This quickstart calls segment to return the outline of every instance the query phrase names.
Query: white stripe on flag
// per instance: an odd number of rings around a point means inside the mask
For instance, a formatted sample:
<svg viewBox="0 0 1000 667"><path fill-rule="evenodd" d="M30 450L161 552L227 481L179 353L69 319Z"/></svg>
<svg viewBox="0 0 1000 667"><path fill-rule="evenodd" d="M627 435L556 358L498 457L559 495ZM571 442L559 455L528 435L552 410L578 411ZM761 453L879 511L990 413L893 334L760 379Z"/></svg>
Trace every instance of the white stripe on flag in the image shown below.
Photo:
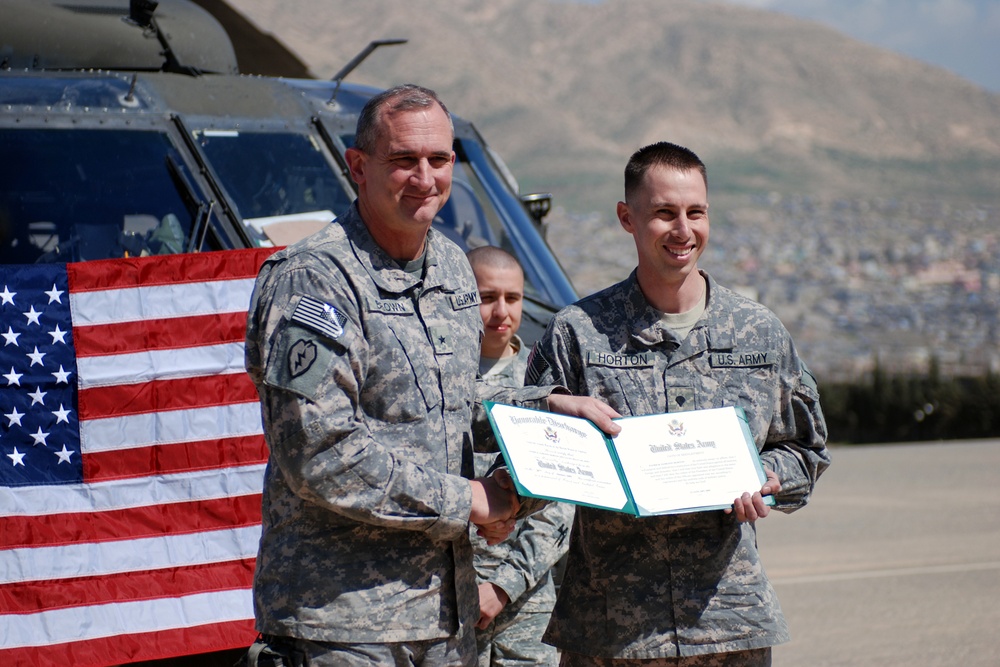
<svg viewBox="0 0 1000 667"><path fill-rule="evenodd" d="M74 607L24 615L7 616L0 626L0 646L7 648L21 648L95 639L127 634L145 633L253 618L252 594L250 590L240 589L179 597L86 606L86 623L81 622L83 609Z"/></svg>
<svg viewBox="0 0 1000 667"><path fill-rule="evenodd" d="M254 282L253 278L202 282L70 293L70 299L74 326L80 326L232 312L246 312L249 306Z"/></svg>
<svg viewBox="0 0 1000 667"><path fill-rule="evenodd" d="M204 564L218 563L256 557L261 530L259 525L223 530L106 542L71 544L62 546L0 550L0 584L96 576Z"/></svg>
<svg viewBox="0 0 1000 667"><path fill-rule="evenodd" d="M197 500L208 500L262 493L264 463L231 468L203 470L175 474L114 480L102 482L44 486L0 487L0 516L40 516L86 512L95 512Z"/></svg>
<svg viewBox="0 0 1000 667"><path fill-rule="evenodd" d="M163 411L118 417L84 420L80 424L81 449L84 454L110 451L117 451L157 445L165 445L233 437L258 435L263 433L259 402L246 402L213 407Z"/></svg>
<svg viewBox="0 0 1000 667"><path fill-rule="evenodd" d="M156 350L114 355L83 357L77 358L78 378L80 389L105 386L138 384L152 381L244 372L244 342L234 342L223 344L164 350Z"/></svg>

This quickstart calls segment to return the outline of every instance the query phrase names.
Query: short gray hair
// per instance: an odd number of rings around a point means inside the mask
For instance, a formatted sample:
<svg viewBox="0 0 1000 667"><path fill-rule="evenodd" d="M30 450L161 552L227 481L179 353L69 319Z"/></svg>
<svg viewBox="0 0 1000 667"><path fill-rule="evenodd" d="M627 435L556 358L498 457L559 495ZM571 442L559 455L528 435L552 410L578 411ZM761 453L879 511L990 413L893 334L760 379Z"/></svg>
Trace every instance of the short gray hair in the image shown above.
<svg viewBox="0 0 1000 667"><path fill-rule="evenodd" d="M401 84L377 94L366 103L358 119L354 147L369 156L375 148L379 137L379 126L384 113L428 108L436 104L446 113L454 136L454 125L449 111L434 91L414 84Z"/></svg>

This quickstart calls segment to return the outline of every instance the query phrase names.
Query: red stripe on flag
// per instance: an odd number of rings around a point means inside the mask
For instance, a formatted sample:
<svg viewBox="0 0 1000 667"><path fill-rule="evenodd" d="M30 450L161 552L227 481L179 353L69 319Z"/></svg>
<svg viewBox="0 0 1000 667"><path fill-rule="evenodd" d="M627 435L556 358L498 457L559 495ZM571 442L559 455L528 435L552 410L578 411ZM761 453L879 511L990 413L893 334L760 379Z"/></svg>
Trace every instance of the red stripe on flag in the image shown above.
<svg viewBox="0 0 1000 667"><path fill-rule="evenodd" d="M154 350L180 349L200 346L245 341L247 315L245 311L163 319L154 319L131 322L98 325L76 326L72 330L78 358L130 353Z"/></svg>
<svg viewBox="0 0 1000 667"><path fill-rule="evenodd" d="M277 249L271 248L241 250L158 256L153 262L148 258L133 258L91 261L66 265L71 292L80 292L146 286L179 284L255 277L263 261Z"/></svg>
<svg viewBox="0 0 1000 667"><path fill-rule="evenodd" d="M0 663L7 665L43 666L50 665L81 667L100 667L149 660L248 647L254 640L256 636L252 620L246 620L156 632L126 635L48 646L0 650Z"/></svg>
<svg viewBox="0 0 1000 667"><path fill-rule="evenodd" d="M78 393L78 416L81 421L148 413L167 410L191 409L242 403L257 403L259 398L255 387L247 374L240 372L227 374L164 380L136 384L80 389Z"/></svg>
<svg viewBox="0 0 1000 667"><path fill-rule="evenodd" d="M91 482L105 481L159 474L166 474L265 463L269 457L264 435L252 435L211 440L145 447L84 454L82 459L84 478Z"/></svg>
<svg viewBox="0 0 1000 667"><path fill-rule="evenodd" d="M82 577L40 582L22 582L0 586L0 599L3 603L0 621L5 613L24 614L73 607L81 607L136 600L152 600L169 597L178 597L205 592L246 589L251 589L256 559L250 558L222 562L146 571L136 571L93 577Z"/></svg>
<svg viewBox="0 0 1000 667"><path fill-rule="evenodd" d="M4 533L4 548L58 546L77 543L92 543L201 532L257 525L261 520L261 498L260 493L227 498L142 506L127 509L35 516L12 516L0 520Z"/></svg>

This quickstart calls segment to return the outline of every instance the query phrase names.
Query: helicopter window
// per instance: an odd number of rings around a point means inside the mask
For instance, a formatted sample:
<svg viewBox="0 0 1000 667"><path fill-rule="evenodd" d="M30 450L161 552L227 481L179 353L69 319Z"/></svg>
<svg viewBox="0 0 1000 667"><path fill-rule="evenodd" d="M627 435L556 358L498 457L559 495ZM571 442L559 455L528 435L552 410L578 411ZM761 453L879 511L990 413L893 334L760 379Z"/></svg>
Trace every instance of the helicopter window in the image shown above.
<svg viewBox="0 0 1000 667"><path fill-rule="evenodd" d="M76 129L0 129L0 145L4 145L4 158L0 163L0 263L60 262L184 252L188 249L193 223L198 216L197 204L184 196L176 178L184 170L170 139L161 132Z"/></svg>
<svg viewBox="0 0 1000 667"><path fill-rule="evenodd" d="M248 233L258 245L284 244L293 240L297 232L315 230L317 224L325 224L348 207L355 197L346 190L318 145L307 135L290 133L202 130L194 133L204 154L246 224ZM271 234L280 228L282 233Z"/></svg>

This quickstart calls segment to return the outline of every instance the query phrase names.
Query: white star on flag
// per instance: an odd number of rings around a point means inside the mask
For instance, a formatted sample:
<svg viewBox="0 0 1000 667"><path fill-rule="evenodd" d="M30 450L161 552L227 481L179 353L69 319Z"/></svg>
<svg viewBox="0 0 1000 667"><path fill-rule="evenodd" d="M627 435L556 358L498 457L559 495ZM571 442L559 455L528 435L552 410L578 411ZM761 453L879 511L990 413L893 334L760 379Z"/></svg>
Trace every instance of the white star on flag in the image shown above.
<svg viewBox="0 0 1000 667"><path fill-rule="evenodd" d="M69 423L68 417L71 411L64 408L61 402L58 411L53 411L52 413L57 419L56 423Z"/></svg>
<svg viewBox="0 0 1000 667"><path fill-rule="evenodd" d="M39 351L36 345L33 352L26 355L32 360L30 366L39 365L43 365L43 358L45 357L45 353Z"/></svg>
<svg viewBox="0 0 1000 667"><path fill-rule="evenodd" d="M12 366L10 373L2 375L7 379L8 385L16 385L20 386L20 378L24 375L15 372L14 368Z"/></svg>
<svg viewBox="0 0 1000 667"><path fill-rule="evenodd" d="M25 454L20 453L16 447L15 447L12 454L6 455L13 461L12 466L25 465L23 461Z"/></svg>
<svg viewBox="0 0 1000 667"><path fill-rule="evenodd" d="M39 324L39 318L42 313L35 310L33 303L30 307L28 312L23 313L27 319L29 324Z"/></svg>
<svg viewBox="0 0 1000 667"><path fill-rule="evenodd" d="M52 345L58 342L65 344L66 342L65 337L68 332L61 330L57 323L54 330L50 331L48 335L52 336Z"/></svg>
<svg viewBox="0 0 1000 667"><path fill-rule="evenodd" d="M40 425L37 430L35 434L29 434L34 440L34 446L40 445L47 446L46 440L49 434L46 432L42 432Z"/></svg>
<svg viewBox="0 0 1000 667"><path fill-rule="evenodd" d="M15 425L22 426L21 420L20 418L25 414L19 412L15 406L12 412L4 415L8 420L8 427L11 427Z"/></svg>
<svg viewBox="0 0 1000 667"><path fill-rule="evenodd" d="M53 284L52 289L44 293L49 297L49 304L56 303L61 303L61 295L65 292L61 290L58 290L56 284Z"/></svg>
<svg viewBox="0 0 1000 667"><path fill-rule="evenodd" d="M12 329L12 327L8 326L8 332L1 334L5 340L5 346L10 345L17 345L17 340L20 335L19 333L15 333Z"/></svg>

